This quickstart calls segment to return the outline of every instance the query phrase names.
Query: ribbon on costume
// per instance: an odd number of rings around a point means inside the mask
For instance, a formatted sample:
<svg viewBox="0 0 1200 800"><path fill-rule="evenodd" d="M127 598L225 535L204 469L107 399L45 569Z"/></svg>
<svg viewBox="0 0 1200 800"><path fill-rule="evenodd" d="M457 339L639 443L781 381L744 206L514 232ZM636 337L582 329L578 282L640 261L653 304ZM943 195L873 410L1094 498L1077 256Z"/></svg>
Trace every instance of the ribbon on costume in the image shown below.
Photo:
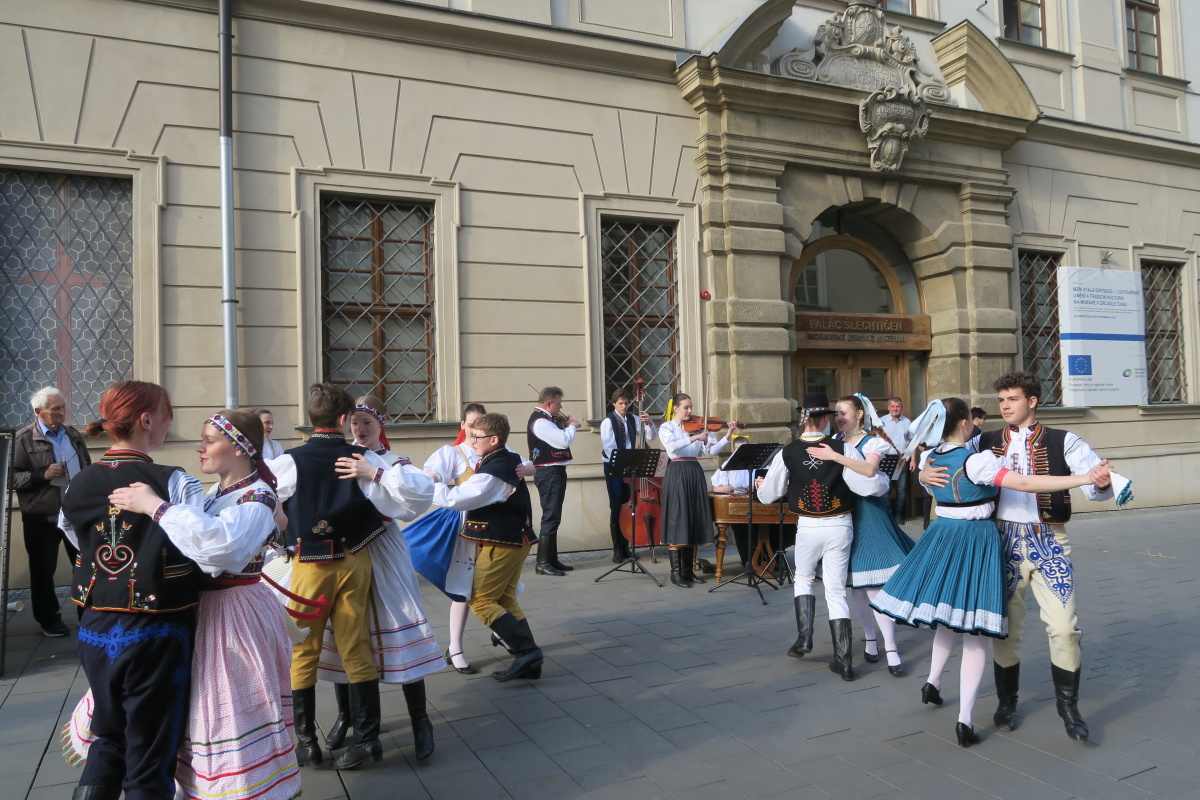
<svg viewBox="0 0 1200 800"><path fill-rule="evenodd" d="M883 426L882 420L871 400L864 394L860 392L854 395L862 405L864 409L864 415L863 428L868 431L884 427Z"/></svg>
<svg viewBox="0 0 1200 800"><path fill-rule="evenodd" d="M930 401L922 413L912 423L910 430L910 438L892 475L892 479L898 479L919 446L934 447L941 442L946 416L946 409L940 398Z"/></svg>

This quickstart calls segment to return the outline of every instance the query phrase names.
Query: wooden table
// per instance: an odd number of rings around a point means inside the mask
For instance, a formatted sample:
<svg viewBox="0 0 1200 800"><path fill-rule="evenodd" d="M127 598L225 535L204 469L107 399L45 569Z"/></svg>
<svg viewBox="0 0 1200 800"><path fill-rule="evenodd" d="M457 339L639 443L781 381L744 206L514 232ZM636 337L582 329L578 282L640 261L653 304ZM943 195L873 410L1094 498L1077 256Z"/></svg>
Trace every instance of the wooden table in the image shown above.
<svg viewBox="0 0 1200 800"><path fill-rule="evenodd" d="M783 501L771 504L765 504L755 501L745 494L732 494L710 493L713 520L717 527L715 578L719 584L722 579L724 568L724 557L727 544L727 530L730 525L741 524L761 524L780 525L780 512L783 512L782 523L794 526L797 520L797 515L786 507ZM761 563L766 564L773 552L768 536L757 543L750 563L758 565L762 556ZM752 508L748 521L748 507L752 502Z"/></svg>

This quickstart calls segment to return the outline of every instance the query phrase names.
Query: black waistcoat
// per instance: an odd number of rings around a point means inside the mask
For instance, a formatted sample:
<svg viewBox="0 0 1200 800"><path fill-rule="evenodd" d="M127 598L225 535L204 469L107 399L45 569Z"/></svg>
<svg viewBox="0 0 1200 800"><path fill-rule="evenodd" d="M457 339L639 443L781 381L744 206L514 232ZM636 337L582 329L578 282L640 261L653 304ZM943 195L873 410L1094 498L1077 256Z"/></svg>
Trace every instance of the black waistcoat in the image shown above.
<svg viewBox="0 0 1200 800"><path fill-rule="evenodd" d="M609 413L609 418L618 450L633 448L637 439L637 419L632 413L627 413L624 418L624 425L620 424L623 419L614 412Z"/></svg>
<svg viewBox="0 0 1200 800"><path fill-rule="evenodd" d="M1028 460L1034 475L1068 476L1072 474L1065 458L1065 430L1049 428L1036 424L1031 430L1026 441ZM1046 523L1066 523L1071 518L1071 499L1069 491L1036 494L1039 518ZM1007 462L1007 453L1012 437L1012 429L1006 426L1002 429L983 432L980 436L979 451L990 450Z"/></svg>
<svg viewBox="0 0 1200 800"><path fill-rule="evenodd" d="M483 543L508 546L520 546L533 540L532 509L529 493L525 482L517 474L517 468L521 463L521 456L502 447L484 457L474 471L476 475L490 475L514 487L512 494L504 501L468 511L462 535L466 539Z"/></svg>
<svg viewBox="0 0 1200 800"><path fill-rule="evenodd" d="M313 434L307 443L286 452L295 462L297 473L296 493L284 504L289 521L286 541L302 562L336 560L361 549L385 530L386 519L363 494L356 480L341 480L334 471L334 464L339 457L368 453L366 448L350 444L341 435Z"/></svg>
<svg viewBox="0 0 1200 800"><path fill-rule="evenodd" d="M842 466L833 461L821 461L809 455L809 448L826 444L839 453L844 452L844 443L827 437L813 443L798 438L783 449L783 459L789 474L787 500L789 508L802 516L817 517L834 516L851 512L853 508L853 494L843 480Z"/></svg>
<svg viewBox="0 0 1200 800"><path fill-rule="evenodd" d="M202 574L194 562L182 555L159 525L150 517L109 507L108 496L113 490L138 482L147 483L160 497L169 498L169 479L178 468L138 460L104 460L83 469L72 478L62 501L62 510L76 532L79 542L79 553L74 566L71 599L77 605L97 610L147 614L176 612L192 607L198 602Z"/></svg>
<svg viewBox="0 0 1200 800"><path fill-rule="evenodd" d="M560 428L564 427L551 415L540 408L535 408L527 423L527 440L531 461L537 466L545 466L557 464L572 460L573 456L570 449L558 449L534 435L534 423L541 419L546 419Z"/></svg>

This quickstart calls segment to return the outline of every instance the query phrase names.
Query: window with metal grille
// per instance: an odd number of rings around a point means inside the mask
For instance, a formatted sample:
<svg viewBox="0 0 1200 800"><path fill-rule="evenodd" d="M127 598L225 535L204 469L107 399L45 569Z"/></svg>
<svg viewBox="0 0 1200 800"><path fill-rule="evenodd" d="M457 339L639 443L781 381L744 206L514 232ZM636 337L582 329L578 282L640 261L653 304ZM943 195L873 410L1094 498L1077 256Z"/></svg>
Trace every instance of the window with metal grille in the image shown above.
<svg viewBox="0 0 1200 800"><path fill-rule="evenodd" d="M1061 387L1062 383L1057 272L1062 257L1061 253L1043 252L1023 249L1018 251L1019 289L1019 307L1023 369L1037 377L1041 383L1043 393L1040 404L1044 406L1057 405L1061 402Z"/></svg>
<svg viewBox="0 0 1200 800"><path fill-rule="evenodd" d="M132 255L132 186L127 179L0 169L0 266L4 288L0 300L0 423L16 426L26 424L32 415L28 400L35 390L48 384L58 387L65 396L70 420L78 425L99 418L99 396L111 383L133 377Z"/></svg>
<svg viewBox="0 0 1200 800"><path fill-rule="evenodd" d="M1129 67L1153 73L1161 73L1160 35L1159 30L1159 0L1126 0L1125 7Z"/></svg>
<svg viewBox="0 0 1200 800"><path fill-rule="evenodd" d="M326 194L321 201L323 364L325 381L344 387L352 395L374 394L382 400L389 421L428 421L436 418L433 208L430 204Z"/></svg>
<svg viewBox="0 0 1200 800"><path fill-rule="evenodd" d="M1184 403L1187 395L1182 310L1182 268L1180 264L1143 261L1141 265L1146 327L1146 350L1149 403Z"/></svg>
<svg viewBox="0 0 1200 800"><path fill-rule="evenodd" d="M675 223L606 218L601 220L601 244L604 338L605 387L606 399L615 389L632 387L636 378L642 378L645 385L645 409L656 412L664 411L670 395L679 390L680 362L678 327L678 272Z"/></svg>
<svg viewBox="0 0 1200 800"><path fill-rule="evenodd" d="M1043 0L1004 0L1003 9L1004 37L1013 40L1037 46L1045 46L1045 21Z"/></svg>
<svg viewBox="0 0 1200 800"><path fill-rule="evenodd" d="M909 14L915 14L915 0L884 0L880 5L885 11L894 11Z"/></svg>

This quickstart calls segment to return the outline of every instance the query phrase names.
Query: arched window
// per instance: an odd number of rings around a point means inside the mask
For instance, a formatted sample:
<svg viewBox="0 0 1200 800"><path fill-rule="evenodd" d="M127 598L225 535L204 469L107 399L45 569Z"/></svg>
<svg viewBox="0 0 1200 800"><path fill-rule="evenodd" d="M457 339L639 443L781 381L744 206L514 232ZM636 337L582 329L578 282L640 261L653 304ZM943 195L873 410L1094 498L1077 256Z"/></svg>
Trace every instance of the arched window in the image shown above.
<svg viewBox="0 0 1200 800"><path fill-rule="evenodd" d="M796 272L792 298L799 312L863 313L880 314L902 313L903 309L897 307L894 277L886 274L877 266L877 256L850 237L830 237L841 241L822 241L811 247L813 251L802 256Z"/></svg>

